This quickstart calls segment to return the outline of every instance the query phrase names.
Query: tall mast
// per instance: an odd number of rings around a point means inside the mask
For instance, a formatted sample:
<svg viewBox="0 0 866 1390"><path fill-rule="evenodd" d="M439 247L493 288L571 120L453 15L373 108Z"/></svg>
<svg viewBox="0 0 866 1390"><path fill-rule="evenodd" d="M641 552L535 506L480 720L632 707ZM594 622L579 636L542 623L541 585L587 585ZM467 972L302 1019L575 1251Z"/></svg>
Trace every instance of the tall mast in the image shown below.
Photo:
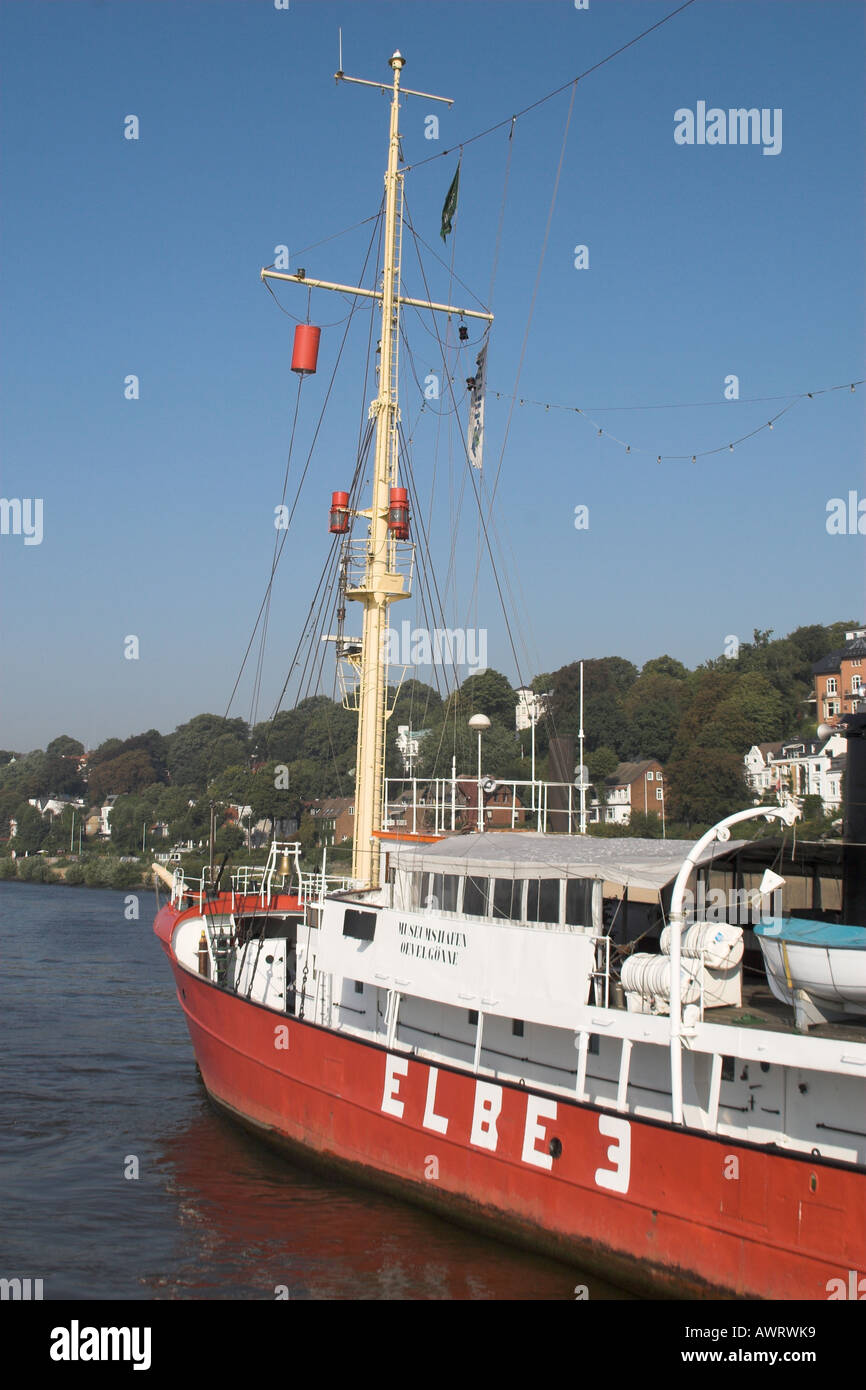
<svg viewBox="0 0 866 1390"><path fill-rule="evenodd" d="M263 269L261 279L277 279L381 300L381 328L378 393L369 410L376 425L371 507L354 514L368 519L369 528L366 542L351 542L345 557L345 597L363 604L363 627L360 653L350 647L341 654L357 676L352 703L359 715L356 767L352 877L369 888L379 885L379 856L373 833L381 828L384 805L385 741L388 681L386 638L389 605L410 595L411 546L406 564L406 548L389 530L390 489L398 484L398 385L400 305L405 304L492 322L492 314L455 306L400 296L403 174L400 170L399 97L411 95L452 104L450 99L400 88L400 73L406 62L398 50L389 61L393 74L391 86L347 76L341 70L335 75L338 80L391 92L388 158L385 176L385 232L381 290L372 290Z"/></svg>
<svg viewBox="0 0 866 1390"><path fill-rule="evenodd" d="M399 83L404 61L398 50L389 60L393 73L388 160L385 178L385 223L378 395L370 410L376 421L374 473L366 565L363 581L356 588L347 588L347 597L361 601L364 609L362 645L359 673L358 710L359 724L357 745L352 877L366 884L377 886L379 859L372 833L381 827L384 791L387 671L385 642L390 602L409 595L409 579L396 570L396 543L388 536L389 489L398 482L398 424L399 284L402 219L398 215L398 199L402 205L403 176L399 171Z"/></svg>

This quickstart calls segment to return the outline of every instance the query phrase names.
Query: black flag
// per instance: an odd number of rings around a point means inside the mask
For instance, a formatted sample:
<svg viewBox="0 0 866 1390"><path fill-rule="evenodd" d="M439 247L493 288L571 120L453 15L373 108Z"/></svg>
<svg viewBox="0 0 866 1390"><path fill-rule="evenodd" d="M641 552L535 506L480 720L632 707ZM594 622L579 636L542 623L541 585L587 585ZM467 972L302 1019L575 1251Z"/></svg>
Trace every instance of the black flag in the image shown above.
<svg viewBox="0 0 866 1390"><path fill-rule="evenodd" d="M440 234L444 242L448 233L452 232L452 220L457 210L460 169L459 162L443 206Z"/></svg>

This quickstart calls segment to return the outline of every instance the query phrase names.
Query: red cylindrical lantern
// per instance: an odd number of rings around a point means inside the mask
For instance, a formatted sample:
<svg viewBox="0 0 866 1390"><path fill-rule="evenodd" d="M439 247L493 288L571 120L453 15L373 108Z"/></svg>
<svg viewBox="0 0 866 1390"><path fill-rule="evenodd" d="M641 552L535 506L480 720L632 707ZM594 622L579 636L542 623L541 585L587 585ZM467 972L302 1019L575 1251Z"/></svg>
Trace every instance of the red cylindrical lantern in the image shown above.
<svg viewBox="0 0 866 1390"><path fill-rule="evenodd" d="M347 492L336 491L332 495L332 501L330 510L329 531L335 534L343 534L349 531L349 513L348 508L349 496Z"/></svg>
<svg viewBox="0 0 866 1390"><path fill-rule="evenodd" d="M389 514L388 523L391 534L395 539L406 540L409 535L409 504L407 488L390 488Z"/></svg>
<svg viewBox="0 0 866 1390"><path fill-rule="evenodd" d="M291 370L300 374L312 374L316 373L319 343L321 331L319 327L308 324L298 324L295 330Z"/></svg>

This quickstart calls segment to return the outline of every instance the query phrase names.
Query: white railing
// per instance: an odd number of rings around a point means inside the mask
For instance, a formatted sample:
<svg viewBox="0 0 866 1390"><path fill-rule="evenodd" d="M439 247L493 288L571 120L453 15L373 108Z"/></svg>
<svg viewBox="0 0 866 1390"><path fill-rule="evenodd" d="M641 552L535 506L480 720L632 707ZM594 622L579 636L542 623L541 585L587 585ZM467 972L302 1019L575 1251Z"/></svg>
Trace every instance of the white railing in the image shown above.
<svg viewBox="0 0 866 1390"><path fill-rule="evenodd" d="M348 877L326 874L315 871L300 874L299 881L299 899L304 903L321 903L326 893L344 891L352 886L354 880Z"/></svg>
<svg viewBox="0 0 866 1390"><path fill-rule="evenodd" d="M369 542L365 539L352 539L345 543L343 554L343 562L346 590L361 590L366 582L368 560ZM404 594L411 592L414 569L415 546L413 541L396 541L389 536L387 560L389 571L402 577L404 581Z"/></svg>
<svg viewBox="0 0 866 1390"><path fill-rule="evenodd" d="M586 825L589 817L589 802L584 787L584 804L581 808L581 789L570 783L555 783L516 779L482 778L480 783L484 828L510 829L529 828L549 832L580 833L581 809ZM416 778L386 779L383 830L404 830L408 833L446 835L466 826L476 829L478 818L478 778L467 777L422 779ZM562 793L563 806L551 805L551 794L554 790ZM464 787L471 787L474 795L466 798Z"/></svg>
<svg viewBox="0 0 866 1390"><path fill-rule="evenodd" d="M608 1008L610 992L610 954L611 940L607 934L595 938L596 957L595 966L591 974L591 983L595 997L593 1001L597 1006Z"/></svg>
<svg viewBox="0 0 866 1390"><path fill-rule="evenodd" d="M235 910L237 899L258 897L262 906L266 906L275 894L291 892L293 883L300 900L305 903L322 901L326 894L351 888L355 881L350 877L326 873L324 857L321 870L302 871L300 867L301 855L301 842L275 842L271 844L266 865L242 865L232 872L230 881L231 911ZM174 870L171 894L172 905L180 906L184 900L196 899L200 909L206 904L210 888L209 871L206 867L200 876L189 876L181 865Z"/></svg>
<svg viewBox="0 0 866 1390"><path fill-rule="evenodd" d="M269 902L275 891L285 893L289 891L292 880L300 878L300 863L301 847L300 842L283 842L273 841L270 846L267 862L264 866L242 865L231 875L232 907L236 896L258 895L263 906Z"/></svg>

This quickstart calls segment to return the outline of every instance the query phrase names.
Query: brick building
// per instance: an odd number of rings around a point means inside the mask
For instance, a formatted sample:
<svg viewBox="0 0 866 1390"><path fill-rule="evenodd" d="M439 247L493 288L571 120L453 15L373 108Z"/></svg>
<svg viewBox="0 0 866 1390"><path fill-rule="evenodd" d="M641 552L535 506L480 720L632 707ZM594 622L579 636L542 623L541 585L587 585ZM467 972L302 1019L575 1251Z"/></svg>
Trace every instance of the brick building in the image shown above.
<svg viewBox="0 0 866 1390"><path fill-rule="evenodd" d="M663 768L656 759L621 763L612 776L606 779L604 800L598 797L591 800L588 809L589 823L629 824L633 811L664 818L664 789Z"/></svg>
<svg viewBox="0 0 866 1390"><path fill-rule="evenodd" d="M866 630L860 629L846 633L846 646L829 654L813 665L815 718L819 724L835 725L843 715L853 713L859 701L866 698L866 688L863 681L866 676Z"/></svg>

